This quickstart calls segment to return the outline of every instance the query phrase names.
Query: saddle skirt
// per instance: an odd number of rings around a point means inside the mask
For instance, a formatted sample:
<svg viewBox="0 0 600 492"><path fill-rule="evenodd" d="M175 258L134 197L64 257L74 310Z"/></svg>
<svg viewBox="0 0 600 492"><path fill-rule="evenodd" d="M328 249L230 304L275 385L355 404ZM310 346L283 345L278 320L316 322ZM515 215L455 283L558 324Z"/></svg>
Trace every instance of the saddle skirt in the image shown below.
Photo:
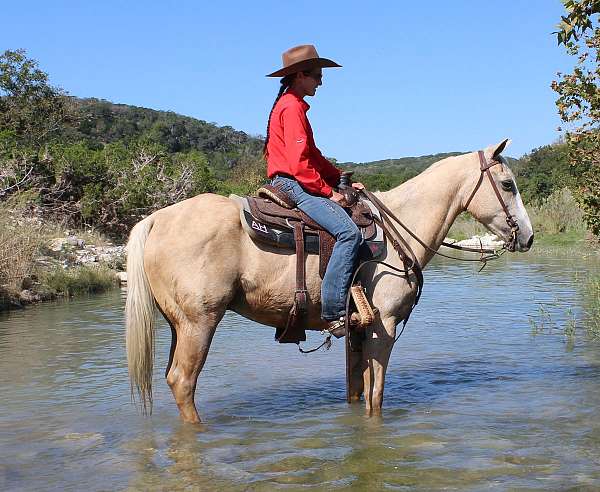
<svg viewBox="0 0 600 492"><path fill-rule="evenodd" d="M240 220L243 228L254 240L287 250L295 250L294 224L300 221L304 222L305 250L308 254L320 254L320 263L319 274L323 278L336 239L297 208L291 209L285 208L269 199L257 197L242 197L230 194L230 198L237 202L240 209ZM368 259L380 257L385 252L385 244L383 230L373 219L373 217L380 219L380 213L370 201L362 199L351 208L346 210L361 232L364 241L364 245L359 252L361 259Z"/></svg>

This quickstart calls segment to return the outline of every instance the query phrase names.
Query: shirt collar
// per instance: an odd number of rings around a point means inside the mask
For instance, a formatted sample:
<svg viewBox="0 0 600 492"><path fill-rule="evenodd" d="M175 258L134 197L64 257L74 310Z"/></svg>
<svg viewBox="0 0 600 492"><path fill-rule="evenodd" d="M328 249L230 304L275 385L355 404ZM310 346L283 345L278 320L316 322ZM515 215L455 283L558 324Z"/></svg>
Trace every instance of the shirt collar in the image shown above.
<svg viewBox="0 0 600 492"><path fill-rule="evenodd" d="M310 110L310 105L303 99L301 98L293 92L288 90L287 92L286 90L286 94L289 94L301 103L302 106L304 111L308 111L309 108Z"/></svg>

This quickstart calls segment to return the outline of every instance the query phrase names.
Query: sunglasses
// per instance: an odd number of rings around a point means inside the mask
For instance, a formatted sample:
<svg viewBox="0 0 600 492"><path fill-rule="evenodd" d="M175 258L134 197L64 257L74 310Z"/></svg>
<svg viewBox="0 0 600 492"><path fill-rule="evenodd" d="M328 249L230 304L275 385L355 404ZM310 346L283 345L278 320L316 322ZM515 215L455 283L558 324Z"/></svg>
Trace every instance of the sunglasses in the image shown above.
<svg viewBox="0 0 600 492"><path fill-rule="evenodd" d="M314 79L314 80L318 82L322 81L322 73L303 72L304 75Z"/></svg>

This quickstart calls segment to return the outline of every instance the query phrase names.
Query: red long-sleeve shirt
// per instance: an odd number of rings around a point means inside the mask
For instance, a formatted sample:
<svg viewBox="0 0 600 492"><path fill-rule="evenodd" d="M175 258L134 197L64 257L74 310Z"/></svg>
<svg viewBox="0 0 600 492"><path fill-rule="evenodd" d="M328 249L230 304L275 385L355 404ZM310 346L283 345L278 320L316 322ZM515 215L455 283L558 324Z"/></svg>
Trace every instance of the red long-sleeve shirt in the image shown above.
<svg viewBox="0 0 600 492"><path fill-rule="evenodd" d="M310 107L307 103L292 92L287 92L278 101L271 115L269 123L269 140L267 146L267 173L270 179L279 173L288 175L296 179L306 191L313 194L328 197L332 194L332 187L337 185L341 172L323 156L315 144L312 129L308 120L306 113Z"/></svg>

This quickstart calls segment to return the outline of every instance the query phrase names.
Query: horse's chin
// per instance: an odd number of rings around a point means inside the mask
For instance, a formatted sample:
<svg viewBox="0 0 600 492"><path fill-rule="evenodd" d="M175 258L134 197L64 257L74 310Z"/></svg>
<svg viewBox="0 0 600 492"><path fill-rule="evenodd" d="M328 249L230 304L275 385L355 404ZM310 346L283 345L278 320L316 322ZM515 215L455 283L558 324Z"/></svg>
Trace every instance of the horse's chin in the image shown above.
<svg viewBox="0 0 600 492"><path fill-rule="evenodd" d="M526 240L524 240L522 234L519 235L516 242L516 247L518 252L528 252L531 248L533 244L534 240L534 235L532 232Z"/></svg>
<svg viewBox="0 0 600 492"><path fill-rule="evenodd" d="M517 252L519 253L528 252L531 248L533 241L533 234L529 237L527 241L523 240L522 234L518 234L515 240L513 240L512 236L505 231L499 232L491 231L494 233L504 241L503 248L504 249L510 252Z"/></svg>
<svg viewBox="0 0 600 492"><path fill-rule="evenodd" d="M520 241L516 241L516 243L511 243L510 239L509 241L505 240L503 248L512 253L512 252L516 252L521 253L528 252L531 248L531 246L522 244Z"/></svg>

